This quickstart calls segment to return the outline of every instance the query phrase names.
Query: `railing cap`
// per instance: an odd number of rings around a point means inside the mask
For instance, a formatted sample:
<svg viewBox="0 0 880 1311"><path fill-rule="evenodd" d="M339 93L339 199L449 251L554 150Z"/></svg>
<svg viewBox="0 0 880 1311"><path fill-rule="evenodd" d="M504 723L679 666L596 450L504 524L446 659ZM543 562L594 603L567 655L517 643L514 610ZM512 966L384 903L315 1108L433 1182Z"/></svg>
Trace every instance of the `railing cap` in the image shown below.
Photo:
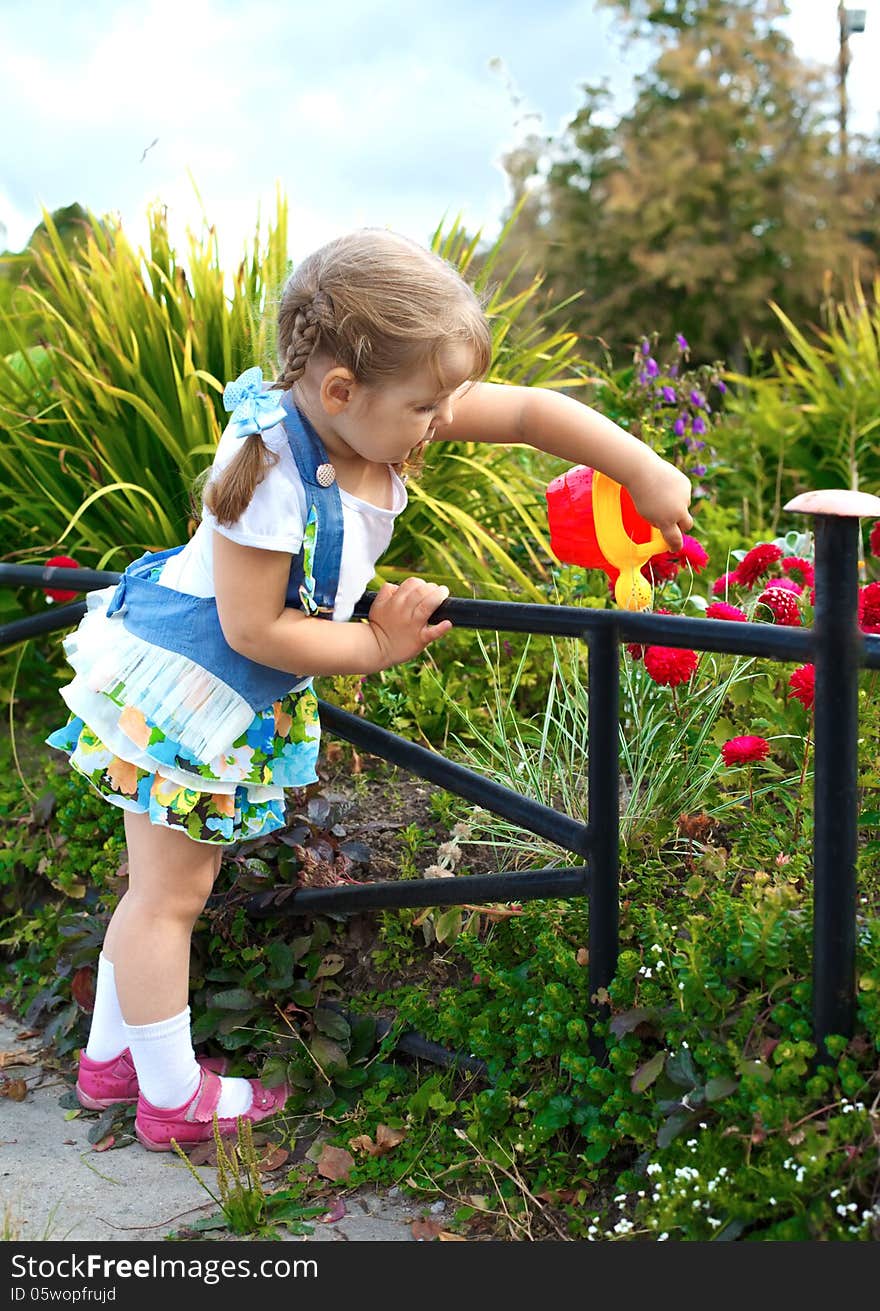
<svg viewBox="0 0 880 1311"><path fill-rule="evenodd" d="M880 517L880 497L858 491L843 489L821 489L800 494L792 499L784 506L784 510L803 513L857 518Z"/></svg>

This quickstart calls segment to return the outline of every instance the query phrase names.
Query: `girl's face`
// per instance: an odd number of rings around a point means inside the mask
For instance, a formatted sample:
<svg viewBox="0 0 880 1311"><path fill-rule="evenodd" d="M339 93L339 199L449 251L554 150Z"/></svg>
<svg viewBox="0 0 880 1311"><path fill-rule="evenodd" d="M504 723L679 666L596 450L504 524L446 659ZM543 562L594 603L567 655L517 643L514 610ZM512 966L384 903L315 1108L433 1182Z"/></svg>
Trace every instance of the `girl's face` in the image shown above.
<svg viewBox="0 0 880 1311"><path fill-rule="evenodd" d="M442 437L444 428L451 423L456 399L472 374L474 362L472 347L456 342L445 349L440 358L441 383L432 367L428 365L395 379L369 387L352 380L346 369L330 369L321 383L321 401L336 437L355 455L374 463L401 463L419 442ZM337 458L344 455L344 451L336 450Z"/></svg>

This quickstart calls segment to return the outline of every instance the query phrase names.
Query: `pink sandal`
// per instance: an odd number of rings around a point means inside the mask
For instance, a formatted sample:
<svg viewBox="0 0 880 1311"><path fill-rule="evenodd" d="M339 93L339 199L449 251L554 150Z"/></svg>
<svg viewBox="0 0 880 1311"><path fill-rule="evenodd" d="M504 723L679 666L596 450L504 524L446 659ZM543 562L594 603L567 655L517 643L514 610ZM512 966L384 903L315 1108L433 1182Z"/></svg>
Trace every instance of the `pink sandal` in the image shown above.
<svg viewBox="0 0 880 1311"><path fill-rule="evenodd" d="M176 1108L159 1108L149 1103L143 1095L139 1094L134 1131L141 1144L150 1151L171 1151L173 1139L183 1148L213 1139L213 1117L221 1095L221 1080L213 1071L203 1068L198 1088L189 1101ZM281 1111L291 1092L285 1083L273 1088L266 1088L257 1078L248 1079L253 1089L253 1103L240 1117L218 1118L219 1134L226 1136L236 1134L238 1119L258 1123Z"/></svg>
<svg viewBox="0 0 880 1311"><path fill-rule="evenodd" d="M119 1055L106 1061L95 1061L87 1057L84 1049L80 1052L78 1076L75 1091L81 1106L91 1110L104 1110L114 1105L136 1103L139 1091L137 1077L129 1048L125 1048ZM196 1057L201 1067L222 1076L228 1067L228 1060L223 1057Z"/></svg>

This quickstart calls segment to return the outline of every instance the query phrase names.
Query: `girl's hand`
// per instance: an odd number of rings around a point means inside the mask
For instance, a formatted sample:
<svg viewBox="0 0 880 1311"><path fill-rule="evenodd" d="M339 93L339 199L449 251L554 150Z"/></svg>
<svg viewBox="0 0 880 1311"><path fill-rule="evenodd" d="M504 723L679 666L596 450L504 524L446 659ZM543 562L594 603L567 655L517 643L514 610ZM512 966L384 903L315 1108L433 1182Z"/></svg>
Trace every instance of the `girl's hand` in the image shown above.
<svg viewBox="0 0 880 1311"><path fill-rule="evenodd" d="M657 457L628 479L626 485L637 511L649 522L659 529L671 552L679 552L682 546L682 533L693 527L693 520L688 510L692 489L689 478L669 462Z"/></svg>
<svg viewBox="0 0 880 1311"><path fill-rule="evenodd" d="M414 657L433 641L442 636L452 628L452 621L445 620L432 625L428 623L430 616L450 595L447 587L429 583L411 576L399 585L387 583L382 586L370 609L368 621L379 650L379 662L375 667L378 671Z"/></svg>

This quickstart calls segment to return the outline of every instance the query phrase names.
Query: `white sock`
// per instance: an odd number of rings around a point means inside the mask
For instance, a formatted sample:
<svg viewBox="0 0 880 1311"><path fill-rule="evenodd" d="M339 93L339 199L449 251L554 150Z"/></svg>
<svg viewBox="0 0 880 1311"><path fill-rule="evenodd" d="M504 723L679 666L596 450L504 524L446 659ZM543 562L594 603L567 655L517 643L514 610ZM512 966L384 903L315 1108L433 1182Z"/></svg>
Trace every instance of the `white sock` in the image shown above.
<svg viewBox="0 0 880 1311"><path fill-rule="evenodd" d="M191 1039L190 1010L188 1005L180 1014L165 1020L142 1026L124 1025L141 1092L156 1107L171 1108L182 1106L190 1100L198 1088L201 1071L196 1061ZM248 1080L223 1078L217 1113L221 1119L242 1114L250 1108L253 1098L253 1090Z"/></svg>
<svg viewBox="0 0 880 1311"><path fill-rule="evenodd" d="M124 1021L117 997L113 964L101 951L99 955L94 1005L86 1052L89 1058L96 1061L107 1061L117 1056L128 1046Z"/></svg>

